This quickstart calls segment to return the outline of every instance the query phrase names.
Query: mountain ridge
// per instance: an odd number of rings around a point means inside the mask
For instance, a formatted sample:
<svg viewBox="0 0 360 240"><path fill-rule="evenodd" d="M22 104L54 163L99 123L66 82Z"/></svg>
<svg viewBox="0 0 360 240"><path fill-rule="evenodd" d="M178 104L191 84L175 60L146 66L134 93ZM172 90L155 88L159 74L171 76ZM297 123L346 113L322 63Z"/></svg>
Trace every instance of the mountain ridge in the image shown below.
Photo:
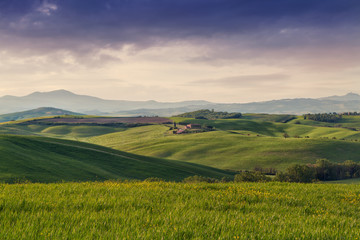
<svg viewBox="0 0 360 240"><path fill-rule="evenodd" d="M55 108L64 109L74 112L80 112L85 114L125 116L144 115L153 115L170 116L176 114L203 109L213 109L219 111L250 113L294 114L328 112L337 112L360 111L360 95L355 93L351 93L341 96L336 95L327 97L317 98L305 98L283 99L258 102L242 103L215 103L202 100L197 100L174 102L160 102L152 100L144 101L114 100L108 100L92 96L76 94L67 90L61 89L48 92L34 92L25 96L19 97L8 95L0 97L0 114L19 112L46 106Z"/></svg>

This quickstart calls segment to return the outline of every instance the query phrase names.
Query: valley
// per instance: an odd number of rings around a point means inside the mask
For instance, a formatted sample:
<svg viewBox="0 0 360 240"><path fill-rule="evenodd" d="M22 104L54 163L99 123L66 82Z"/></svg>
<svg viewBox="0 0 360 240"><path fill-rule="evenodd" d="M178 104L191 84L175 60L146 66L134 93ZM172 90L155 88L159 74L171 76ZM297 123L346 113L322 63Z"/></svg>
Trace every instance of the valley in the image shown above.
<svg viewBox="0 0 360 240"><path fill-rule="evenodd" d="M294 164L313 164L318 159L327 159L333 162L343 162L347 160L358 162L360 153L360 132L355 130L354 126L360 126L360 118L356 116L347 116L334 126L324 126L328 123L305 120L295 116L260 114L246 114L238 119L219 119L213 120L179 117L163 118L145 117L121 118L82 116L69 116L45 117L7 122L0 124L0 133L7 134L48 137L56 139L64 139L93 144L116 150L148 157L187 162L229 171L235 171L252 170L257 167L266 168L271 168L282 171ZM173 123L180 127L190 124L195 124L212 129L203 132L183 134L174 134Z"/></svg>

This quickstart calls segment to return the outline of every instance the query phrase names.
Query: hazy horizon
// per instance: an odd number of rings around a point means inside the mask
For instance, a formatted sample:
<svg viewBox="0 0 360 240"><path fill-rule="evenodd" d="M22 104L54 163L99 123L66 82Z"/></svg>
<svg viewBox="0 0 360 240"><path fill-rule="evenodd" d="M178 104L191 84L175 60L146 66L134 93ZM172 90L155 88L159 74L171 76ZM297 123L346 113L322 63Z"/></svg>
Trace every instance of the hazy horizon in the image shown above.
<svg viewBox="0 0 360 240"><path fill-rule="evenodd" d="M96 97L105 100L116 100L135 101L155 101L157 100L152 99L142 100L135 100L123 99L119 98L119 99L104 98L96 96L85 94L80 94L76 92L70 91L66 89L53 89L55 90L45 91L36 91L23 95L1 95L0 98L8 96L21 97L25 97L32 94L37 93L49 93L53 92L64 91L72 93L76 95L81 95L85 96ZM253 103L251 102L215 102L209 101L205 99L187 99L189 100L171 101L157 101L159 102L167 102L171 103L172 102L193 101L207 101L211 103ZM355 94L360 96L360 94L353 92L349 92L347 93L342 95L338 95L310 97L307 99L315 99L329 97L344 96L350 94ZM282 98L280 99L275 99L265 100L264 102L268 101L272 101L288 99L298 99L296 98ZM253 101L256 102L263 102L261 101Z"/></svg>
<svg viewBox="0 0 360 240"><path fill-rule="evenodd" d="M330 0L325 2L318 0L277 0L273 1L249 0L240 1L236 0L177 0L173 1L135 0L93 0L85 2L67 0L5 0L0 3L0 95L24 96L36 91L44 92L63 89L82 95L89 95L105 99L140 101L152 100L166 102L197 100L226 103L241 103L298 98L317 98L335 95L344 95L350 92L360 92L360 28L360 2L353 0Z"/></svg>

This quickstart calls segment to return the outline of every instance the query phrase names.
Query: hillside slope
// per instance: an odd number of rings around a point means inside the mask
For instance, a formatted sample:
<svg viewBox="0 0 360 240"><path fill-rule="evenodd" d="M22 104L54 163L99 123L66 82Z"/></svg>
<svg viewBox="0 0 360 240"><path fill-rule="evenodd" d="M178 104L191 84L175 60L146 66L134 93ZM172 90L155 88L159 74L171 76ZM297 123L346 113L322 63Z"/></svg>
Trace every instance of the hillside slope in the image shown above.
<svg viewBox="0 0 360 240"><path fill-rule="evenodd" d="M94 126L80 125L76 126L68 125L60 125L54 126L50 125L28 124L0 124L0 134L26 135L40 136L58 138L73 140L78 140L90 137L121 131L125 130L126 128L115 127L109 126Z"/></svg>
<svg viewBox="0 0 360 240"><path fill-rule="evenodd" d="M0 181L7 182L13 182L27 180L38 182L79 181L115 179L144 179L150 177L158 177L170 180L181 180L185 177L195 175L200 175L220 178L224 176L230 177L229 173L224 171L204 166L177 161L173 161L147 157L126 153L103 147L90 144L72 141L29 136L0 135Z"/></svg>
<svg viewBox="0 0 360 240"><path fill-rule="evenodd" d="M275 137L264 136L250 131L231 130L227 131L217 131L194 134L173 135L169 134L164 134L168 129L163 126L145 126L126 130L126 131L89 138L92 143L98 144L133 153L145 155L192 162L223 169L234 169L232 170L252 169L257 166L266 167L272 167L278 169L284 169L290 165L296 163L313 163L320 158L326 158L332 161L339 162L349 160L360 161L360 143L357 142L318 138L290 138L276 137L281 135L273 129L270 131ZM319 127L318 129L307 126L299 126L313 129L314 135L320 134L321 130L337 130ZM288 124L290 129L293 131L290 127L297 127L298 125L292 124ZM330 136L331 132L321 132Z"/></svg>
<svg viewBox="0 0 360 240"><path fill-rule="evenodd" d="M289 124L274 122L270 122L254 120L242 119L225 119L210 121L212 120L204 120L185 118L180 118L174 117L170 118L176 122L195 123L199 124L204 125L212 126L219 130L226 131L248 131L254 134L257 134L275 137L282 137L284 133L286 133L293 137L297 136L302 137L320 138L323 137L332 138L359 139L360 141L360 131L354 131L349 129L332 127L318 126L313 126L301 124ZM358 121L358 125L360 125L360 121Z"/></svg>
<svg viewBox="0 0 360 240"><path fill-rule="evenodd" d="M84 114L69 111L61 109L49 107L40 107L42 108L38 108L26 111L13 113L6 114L0 115L0 122L3 122L12 121L24 119L41 117L46 116L68 115L82 115Z"/></svg>

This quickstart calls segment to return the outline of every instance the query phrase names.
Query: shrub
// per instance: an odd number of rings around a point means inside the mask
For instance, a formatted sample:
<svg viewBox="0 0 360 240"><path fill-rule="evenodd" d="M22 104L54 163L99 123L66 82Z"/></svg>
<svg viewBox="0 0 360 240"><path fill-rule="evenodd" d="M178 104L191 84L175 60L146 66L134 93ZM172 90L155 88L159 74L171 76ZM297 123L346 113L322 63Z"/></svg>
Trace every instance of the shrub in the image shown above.
<svg viewBox="0 0 360 240"><path fill-rule="evenodd" d="M247 172L242 172L238 174L236 174L234 178L234 182L264 182L269 181L272 179L266 176L266 175L259 172L249 172L245 171Z"/></svg>
<svg viewBox="0 0 360 240"><path fill-rule="evenodd" d="M315 164L302 165L298 164L292 166L287 169L286 172L279 172L274 179L275 181L298 182L308 182L321 181L338 180L350 178L356 178L360 177L360 164L349 160L342 163L333 163L326 159L318 159Z"/></svg>
<svg viewBox="0 0 360 240"><path fill-rule="evenodd" d="M305 183L312 182L316 179L315 174L316 173L314 168L307 165L304 165L296 164L292 166L291 166L287 169L288 181L293 182L301 182Z"/></svg>
<svg viewBox="0 0 360 240"><path fill-rule="evenodd" d="M155 177L151 177L147 178L143 181L146 182L165 182L165 180L161 178Z"/></svg>
<svg viewBox="0 0 360 240"><path fill-rule="evenodd" d="M284 133L283 136L285 138L289 138L290 137L288 133Z"/></svg>
<svg viewBox="0 0 360 240"><path fill-rule="evenodd" d="M215 183L219 182L218 180L214 178L206 177L196 175L194 176L190 176L184 179L183 180L184 183L195 183L204 182L211 183Z"/></svg>
<svg viewBox="0 0 360 240"><path fill-rule="evenodd" d="M233 181L232 180L232 179L228 177L223 177L220 181L221 183L225 183Z"/></svg>
<svg viewBox="0 0 360 240"><path fill-rule="evenodd" d="M283 172L278 172L275 177L274 180L274 181L285 182L289 182L289 178L287 174Z"/></svg>

